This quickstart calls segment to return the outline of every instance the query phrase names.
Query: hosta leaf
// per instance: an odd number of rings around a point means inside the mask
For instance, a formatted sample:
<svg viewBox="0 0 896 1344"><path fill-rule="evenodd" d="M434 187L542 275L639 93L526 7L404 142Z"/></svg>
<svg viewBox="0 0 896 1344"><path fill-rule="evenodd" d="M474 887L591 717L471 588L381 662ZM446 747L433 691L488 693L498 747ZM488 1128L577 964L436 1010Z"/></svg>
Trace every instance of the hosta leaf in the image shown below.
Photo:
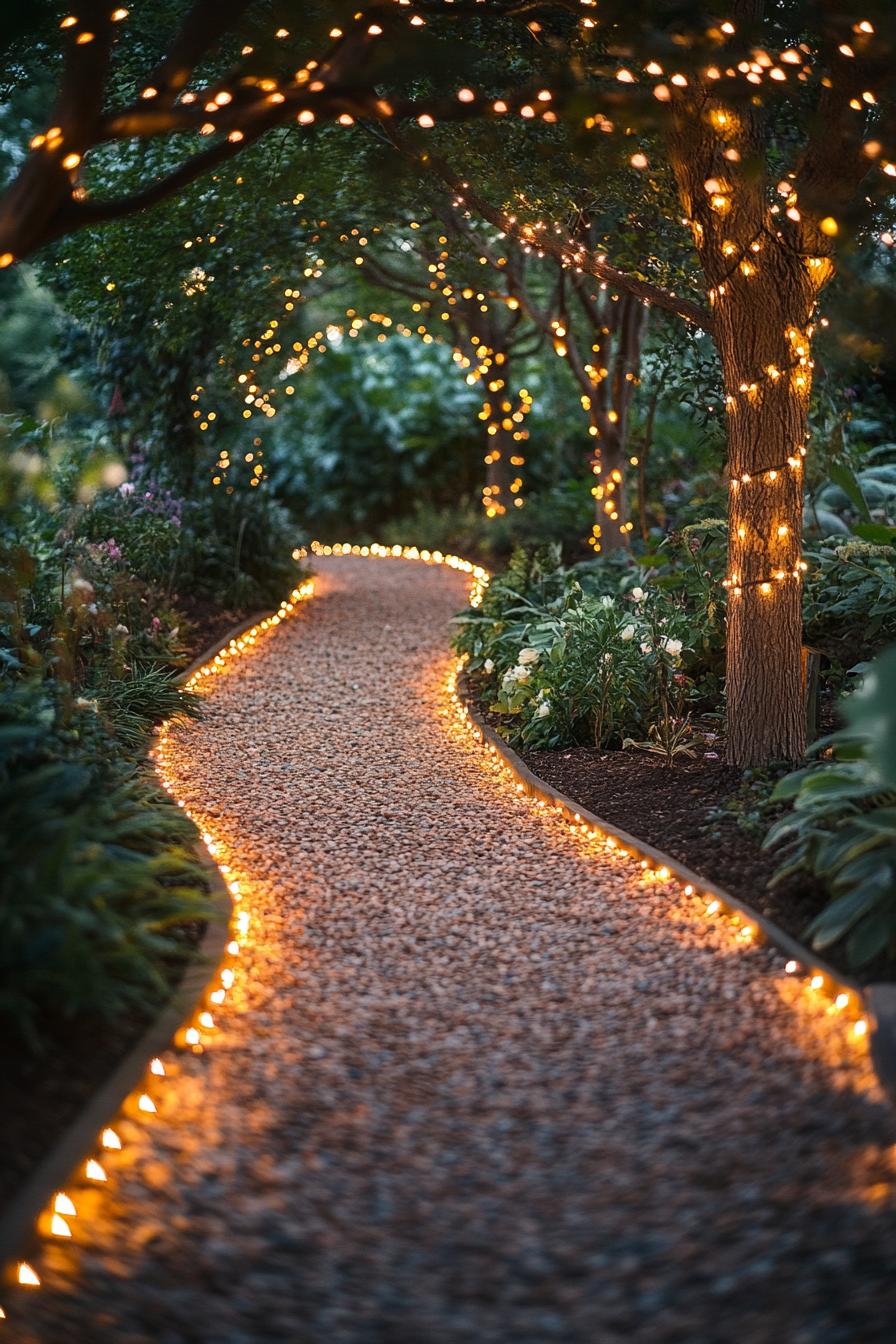
<svg viewBox="0 0 896 1344"><path fill-rule="evenodd" d="M847 956L852 966L863 966L883 952L896 936L896 910L892 909L866 915L850 934L847 943Z"/></svg>
<svg viewBox="0 0 896 1344"><path fill-rule="evenodd" d="M811 939L811 945L820 951L831 946L842 938L859 919L872 909L880 897L880 891L871 886L854 891L834 901L811 922L806 931L807 936Z"/></svg>

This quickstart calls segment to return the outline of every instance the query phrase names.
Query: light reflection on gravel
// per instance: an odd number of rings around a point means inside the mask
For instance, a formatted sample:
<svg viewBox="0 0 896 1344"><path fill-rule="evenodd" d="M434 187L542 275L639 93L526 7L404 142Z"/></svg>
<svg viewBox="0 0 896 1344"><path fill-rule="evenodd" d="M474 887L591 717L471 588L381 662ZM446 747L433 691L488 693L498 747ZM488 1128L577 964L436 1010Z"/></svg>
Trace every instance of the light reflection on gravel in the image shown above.
<svg viewBox="0 0 896 1344"><path fill-rule="evenodd" d="M54 1245L39 1259L46 1288L30 1297L5 1337L29 1344L506 1344L725 1343L868 1344L893 1340L896 1153L893 1119L871 1083L864 1054L783 974L773 953L741 948L669 887L645 887L632 867L588 854L563 824L515 795L444 711L447 618L464 600L460 575L407 561L321 560L316 599L215 681L203 722L183 730L173 757L181 793L219 839L242 885L254 922L215 1045L201 1058L181 1057L159 1097L160 1115L140 1130L122 1123L125 1151L109 1161L110 1185L81 1209L75 1247Z"/></svg>

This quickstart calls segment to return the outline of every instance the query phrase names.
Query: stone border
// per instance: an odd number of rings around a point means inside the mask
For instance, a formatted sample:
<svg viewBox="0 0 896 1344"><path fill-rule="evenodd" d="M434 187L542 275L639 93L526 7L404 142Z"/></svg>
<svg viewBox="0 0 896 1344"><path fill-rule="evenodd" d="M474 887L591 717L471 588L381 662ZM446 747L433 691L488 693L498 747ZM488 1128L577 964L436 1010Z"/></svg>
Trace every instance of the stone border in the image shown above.
<svg viewBox="0 0 896 1344"><path fill-rule="evenodd" d="M78 1114L0 1215L0 1269L3 1279L10 1283L10 1262L21 1259L27 1250L38 1242L37 1222L57 1191L66 1187L75 1168L97 1149L97 1136L120 1110L123 1103L144 1076L152 1059L170 1048L175 1035L196 1006L220 964L231 936L229 926L234 903L219 869L199 839L193 845L208 882L212 913L201 939L179 979L157 1015ZM229 644L272 613L256 614L226 632L176 677L180 687Z"/></svg>
<svg viewBox="0 0 896 1344"><path fill-rule="evenodd" d="M856 997L866 1013L870 1028L870 1048L872 1060L881 1085L896 1103L896 985L886 983L862 985L814 954L775 923L746 903L687 867L669 855L594 814L567 796L554 790L531 771L522 759L484 719L474 704L467 688L459 677L457 693L459 702L478 739L500 757L524 792L551 807L559 809L570 820L584 821L605 835L613 838L626 850L656 866L664 867L683 885L688 885L718 901L727 913L740 915L761 931L765 940L799 965L804 975L821 975L827 990L847 992Z"/></svg>

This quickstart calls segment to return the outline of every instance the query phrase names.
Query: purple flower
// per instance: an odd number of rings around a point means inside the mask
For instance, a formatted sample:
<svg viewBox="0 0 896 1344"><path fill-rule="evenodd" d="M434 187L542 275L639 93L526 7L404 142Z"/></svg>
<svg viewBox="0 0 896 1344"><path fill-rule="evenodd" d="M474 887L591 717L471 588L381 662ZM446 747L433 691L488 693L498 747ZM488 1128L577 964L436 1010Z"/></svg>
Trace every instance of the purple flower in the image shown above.
<svg viewBox="0 0 896 1344"><path fill-rule="evenodd" d="M125 497L133 495L135 490L135 487L133 483L129 481L124 481L119 487L119 494Z"/></svg>

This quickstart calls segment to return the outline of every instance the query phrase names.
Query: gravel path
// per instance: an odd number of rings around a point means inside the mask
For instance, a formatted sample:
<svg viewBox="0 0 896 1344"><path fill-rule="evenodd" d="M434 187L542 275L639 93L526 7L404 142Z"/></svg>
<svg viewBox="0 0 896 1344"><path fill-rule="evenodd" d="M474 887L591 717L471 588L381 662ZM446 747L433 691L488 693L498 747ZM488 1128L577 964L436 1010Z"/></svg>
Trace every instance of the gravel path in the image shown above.
<svg viewBox="0 0 896 1344"><path fill-rule="evenodd" d="M125 1135L102 1196L83 1203L75 1247L54 1242L39 1259L46 1287L26 1300L26 1322L5 1337L43 1344L520 1344L644 1342L648 1344L873 1344L894 1339L893 1247L896 1243L894 1120L870 1082L864 1054L763 949L745 949L669 886L644 886L631 866L586 852L562 823L513 793L445 711L446 621L465 593L459 575L407 561L321 561L316 599L216 680L203 722L182 731L176 759L181 792L220 838L254 918L233 995L219 1014L218 1040L202 1057L182 1056L158 1091L159 1115Z"/></svg>

